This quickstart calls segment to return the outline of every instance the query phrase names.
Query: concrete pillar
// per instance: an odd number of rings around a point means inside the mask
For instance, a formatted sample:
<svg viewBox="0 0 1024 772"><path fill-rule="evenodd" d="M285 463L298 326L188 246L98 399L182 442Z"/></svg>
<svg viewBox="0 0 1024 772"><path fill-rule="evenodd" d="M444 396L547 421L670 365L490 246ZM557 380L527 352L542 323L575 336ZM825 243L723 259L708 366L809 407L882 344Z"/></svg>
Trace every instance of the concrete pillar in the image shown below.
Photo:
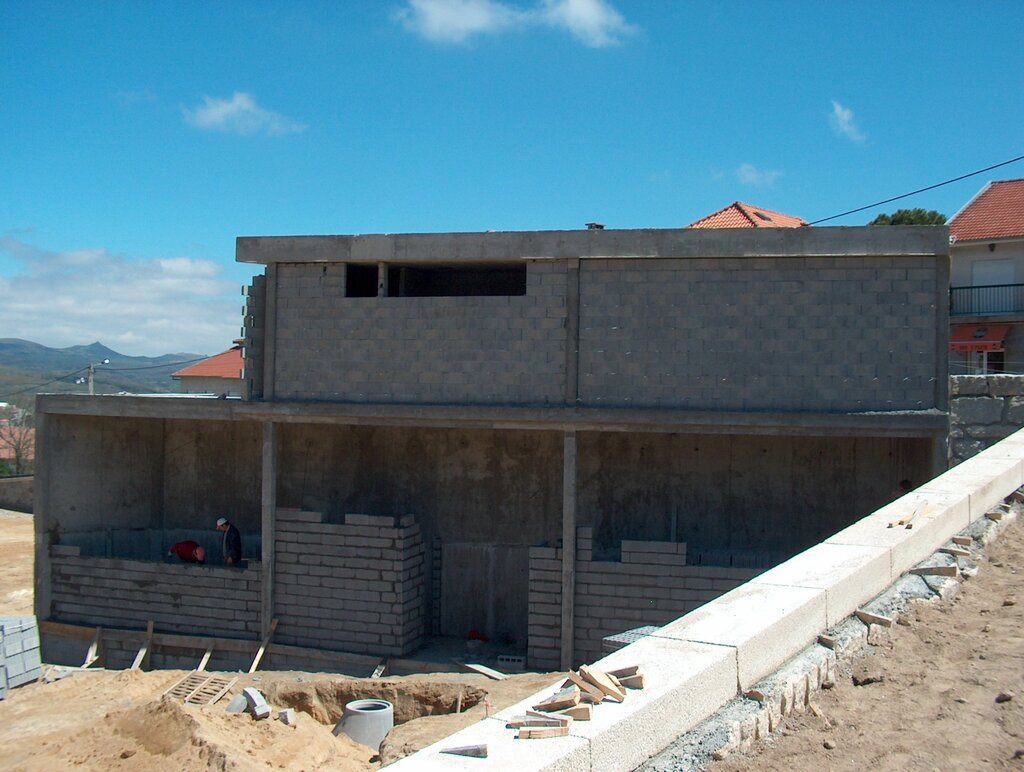
<svg viewBox="0 0 1024 772"><path fill-rule="evenodd" d="M565 363L565 403L573 406L577 404L578 396L579 347L579 308L580 292L579 288L580 272L580 260L576 258L567 260L566 330Z"/></svg>
<svg viewBox="0 0 1024 772"><path fill-rule="evenodd" d="M388 265L381 261L378 265L378 280L377 297L388 297Z"/></svg>
<svg viewBox="0 0 1024 772"><path fill-rule="evenodd" d="M53 418L45 413L37 412L35 418L35 454L33 519L34 523L35 560L34 565L34 609L36 617L41 621L51 618L52 584L50 554L50 536L48 532L48 518L50 514L50 491L56 480L53 467L52 454L55 443L53 435L55 430Z"/></svg>
<svg viewBox="0 0 1024 772"><path fill-rule="evenodd" d="M561 670L573 669L574 632L574 607L576 543L577 467L577 437L575 431L567 431L564 435L563 466L562 553L562 595L561 618L560 663Z"/></svg>
<svg viewBox="0 0 1024 772"><path fill-rule="evenodd" d="M261 607L261 625L264 637L269 634L274 612L276 499L277 499L277 425L272 422L265 422L263 428L261 514L261 542L262 546L261 561L261 586L262 590Z"/></svg>
<svg viewBox="0 0 1024 772"><path fill-rule="evenodd" d="M937 477L949 469L949 453L948 434L944 434L935 437L932 441L932 478Z"/></svg>
<svg viewBox="0 0 1024 772"><path fill-rule="evenodd" d="M275 391L275 384L276 318L276 301L279 269L276 263L270 263L266 267L264 307L263 356L263 400L269 401L274 399Z"/></svg>

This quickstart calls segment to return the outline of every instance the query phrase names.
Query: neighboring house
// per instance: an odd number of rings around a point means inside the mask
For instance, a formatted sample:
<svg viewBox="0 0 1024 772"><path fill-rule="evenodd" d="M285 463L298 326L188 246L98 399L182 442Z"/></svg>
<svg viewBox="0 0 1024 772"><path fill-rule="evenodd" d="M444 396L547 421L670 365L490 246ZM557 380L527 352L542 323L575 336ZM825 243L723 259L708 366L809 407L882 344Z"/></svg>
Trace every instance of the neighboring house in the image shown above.
<svg viewBox="0 0 1024 772"><path fill-rule="evenodd" d="M1024 373L1024 178L990 182L950 220L951 257L950 326L951 374Z"/></svg>
<svg viewBox="0 0 1024 772"><path fill-rule="evenodd" d="M178 380L180 393L189 394L208 394L225 395L229 397L242 397L244 382L242 375L243 365L243 355L240 344L230 349L174 373L172 377Z"/></svg>
<svg viewBox="0 0 1024 772"><path fill-rule="evenodd" d="M236 259L263 267L248 292L244 324L246 398L44 395L38 397L36 612L39 619L82 626L86 645L95 627L174 632L178 654L152 651L155 664L191 668L215 636L260 640L277 620L269 667L294 666L307 649L413 656L428 633L462 638L477 629L505 651L525 653L532 668L563 668L601 656L601 638L645 624L664 624L888 503L900 480L923 481L946 469L948 416L948 326L949 242L946 227L896 227L601 230L239 238ZM218 516L227 516L249 538L243 567L165 564L166 544L183 538L208 539ZM130 665L138 644L118 660Z"/></svg>
<svg viewBox="0 0 1024 772"><path fill-rule="evenodd" d="M686 227L695 229L708 228L792 228L806 226L807 222L801 218L777 212L738 201L692 223Z"/></svg>

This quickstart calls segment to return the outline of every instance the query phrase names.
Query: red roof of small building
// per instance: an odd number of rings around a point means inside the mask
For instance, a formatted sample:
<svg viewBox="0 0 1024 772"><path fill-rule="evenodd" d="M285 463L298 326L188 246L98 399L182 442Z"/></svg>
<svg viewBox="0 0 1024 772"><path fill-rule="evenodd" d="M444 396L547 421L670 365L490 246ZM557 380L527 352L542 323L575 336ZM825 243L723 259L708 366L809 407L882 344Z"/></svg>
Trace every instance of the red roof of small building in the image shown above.
<svg viewBox="0 0 1024 772"><path fill-rule="evenodd" d="M738 201L690 224L687 228L740 228L763 227L799 227L807 225L806 221L801 218L750 205Z"/></svg>
<svg viewBox="0 0 1024 772"><path fill-rule="evenodd" d="M988 240L1005 238L1024 237L1024 179L991 181L949 221L951 238L956 241Z"/></svg>
<svg viewBox="0 0 1024 772"><path fill-rule="evenodd" d="M216 377L232 379L238 379L242 377L243 359L240 345L216 355L174 373L171 377Z"/></svg>

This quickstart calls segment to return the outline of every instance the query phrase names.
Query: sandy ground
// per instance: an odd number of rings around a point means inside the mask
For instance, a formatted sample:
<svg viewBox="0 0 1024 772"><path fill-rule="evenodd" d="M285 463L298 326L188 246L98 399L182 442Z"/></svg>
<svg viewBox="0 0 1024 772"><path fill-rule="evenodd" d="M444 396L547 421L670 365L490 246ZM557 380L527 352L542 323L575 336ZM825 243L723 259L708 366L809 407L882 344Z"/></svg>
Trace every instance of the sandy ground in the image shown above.
<svg viewBox="0 0 1024 772"><path fill-rule="evenodd" d="M177 671L135 672L83 672L51 684L31 684L11 691L0 707L0 769L49 770L54 768L167 770L200 769L372 770L428 744L552 683L552 674L530 674L499 682L473 674L442 674L368 682L323 675L293 673L259 673L251 683L265 692L273 706L301 709L298 727L225 714L223 705L199 708L159 700L162 693L185 674ZM989 548L978 572L952 601L915 605L893 629L889 640L869 649L835 685L814 698L821 715L792 717L766 744L711 764L713 772L749 770L841 770L1024 769L1024 523L1016 522ZM386 740L380 754L329 733L342 704L351 694L354 683L395 701L397 715L417 710L448 710L461 693L464 713L422 717L400 724ZM0 614L31 613L32 518L0 511Z"/></svg>
<svg viewBox="0 0 1024 772"><path fill-rule="evenodd" d="M987 549L976 576L966 581L952 601L927 603L918 601L892 630L891 640L874 647L853 662L833 689L822 692L814 699L823 716L804 715L787 719L781 730L762 747L712 763L711 772L739 772L743 770L929 770L1024 769L1024 523L1016 521Z"/></svg>
<svg viewBox="0 0 1024 772"><path fill-rule="evenodd" d="M253 676L242 675L228 697L211 707L186 706L160 697L188 673L181 671L81 671L53 683L32 683L9 691L6 700L0 701L0 770L45 770L57 769L174 771L187 769L240 770L375 770L414 751L552 684L556 674L521 674L499 682L474 673L443 674L377 679L353 679L327 674L259 672ZM0 615L32 614L33 521L32 517L0 509ZM330 733L348 699L376 696L394 703L397 724L378 752L342 737L336 738ZM249 684L263 691L274 710L295 706L299 717L297 727L289 727L276 720L253 721L247 714L235 715L224 713L228 699Z"/></svg>

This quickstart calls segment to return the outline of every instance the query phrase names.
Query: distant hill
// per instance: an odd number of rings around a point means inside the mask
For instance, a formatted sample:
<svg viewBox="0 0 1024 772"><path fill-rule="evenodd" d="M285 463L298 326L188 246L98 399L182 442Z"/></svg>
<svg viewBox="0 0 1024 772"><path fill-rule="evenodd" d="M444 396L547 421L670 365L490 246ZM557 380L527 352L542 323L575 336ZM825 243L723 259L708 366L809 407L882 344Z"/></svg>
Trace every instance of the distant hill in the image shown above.
<svg viewBox="0 0 1024 772"><path fill-rule="evenodd" d="M0 400L26 407L30 404L35 393L87 393L86 383L75 384L75 377L86 377L89 363L96 364L94 380L96 394L125 392L136 393L166 393L174 390L175 383L170 376L187 362L202 359L204 355L188 353L169 354L157 357L129 356L118 353L98 342L64 348L52 348L26 340L11 338L0 338ZM110 359L109 364L99 364L104 359Z"/></svg>

